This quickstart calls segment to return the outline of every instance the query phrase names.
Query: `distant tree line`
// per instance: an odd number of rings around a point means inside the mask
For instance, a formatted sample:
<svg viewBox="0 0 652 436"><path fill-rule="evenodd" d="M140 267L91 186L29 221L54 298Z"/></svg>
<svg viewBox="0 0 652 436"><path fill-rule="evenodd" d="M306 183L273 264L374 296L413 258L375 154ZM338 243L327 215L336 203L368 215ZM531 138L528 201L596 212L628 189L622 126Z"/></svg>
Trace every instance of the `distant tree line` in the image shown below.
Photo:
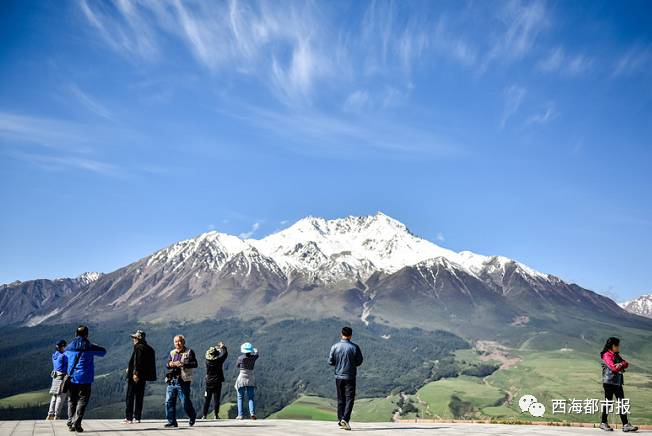
<svg viewBox="0 0 652 436"><path fill-rule="evenodd" d="M292 320L270 323L262 319L245 320L228 319L203 321L196 323L173 323L162 325L138 325L134 323L109 323L91 326L90 340L108 348L107 356L96 360L96 375L88 417L120 418L126 387L124 374L132 349L129 334L137 328L147 331L147 341L155 348L159 363L159 381L148 386L146 394L148 398L155 397L161 401L145 401L145 418L163 418L164 378L164 365L175 334L185 334L187 345L195 350L200 364L192 385L192 400L199 409L204 391L204 354L207 348L221 340L227 344L230 356L225 364L226 381L223 386L222 402L235 402L234 381L238 371L234 368L241 342L250 341L260 350L261 357L256 366L258 406L258 414L263 417L281 409L296 399L300 393L334 398L333 371L326 363L330 346L339 339L339 332L344 322L338 319L312 320ZM458 375L460 371L452 354L455 350L471 347L466 341L449 332L391 328L383 325L354 323L354 340L362 348L365 358L358 382L358 397L377 397L399 392L413 393L426 382ZM0 369L5 377L5 383L0 384L0 398L49 387L51 366L50 357L58 339L70 340L76 324L27 327L5 329L5 339L0 346ZM43 407L26 407L17 409L0 409L0 419L40 419L45 416ZM487 372L489 368L476 368L478 374Z"/></svg>

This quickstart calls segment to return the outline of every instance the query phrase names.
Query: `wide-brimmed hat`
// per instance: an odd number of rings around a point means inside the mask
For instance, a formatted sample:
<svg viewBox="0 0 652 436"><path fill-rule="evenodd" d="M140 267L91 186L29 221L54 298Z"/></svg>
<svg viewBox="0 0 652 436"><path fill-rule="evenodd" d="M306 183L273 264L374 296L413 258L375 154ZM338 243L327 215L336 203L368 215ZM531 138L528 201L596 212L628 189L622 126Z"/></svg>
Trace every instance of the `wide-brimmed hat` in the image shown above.
<svg viewBox="0 0 652 436"><path fill-rule="evenodd" d="M146 333L145 332L141 330L138 330L129 336L136 339L141 340L145 339L146 335Z"/></svg>
<svg viewBox="0 0 652 436"><path fill-rule="evenodd" d="M241 353L245 353L243 354L249 353L253 353L255 352L255 348L254 347L251 343L247 342L241 345Z"/></svg>
<svg viewBox="0 0 652 436"><path fill-rule="evenodd" d="M211 348L210 346L206 352L205 357L208 360L215 360L220 356L220 350L216 349L218 348L212 346Z"/></svg>

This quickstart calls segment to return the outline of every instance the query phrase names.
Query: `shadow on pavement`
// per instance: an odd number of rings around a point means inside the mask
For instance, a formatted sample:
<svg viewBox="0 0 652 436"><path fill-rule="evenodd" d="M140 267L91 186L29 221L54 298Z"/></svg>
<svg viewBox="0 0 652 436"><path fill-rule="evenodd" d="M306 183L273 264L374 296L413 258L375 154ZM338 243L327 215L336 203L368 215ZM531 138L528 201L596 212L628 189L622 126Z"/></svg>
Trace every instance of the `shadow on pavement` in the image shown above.
<svg viewBox="0 0 652 436"><path fill-rule="evenodd" d="M449 428L451 427L383 427L361 428L357 428L353 427L352 431L362 432L369 431L386 431L419 430L432 430Z"/></svg>

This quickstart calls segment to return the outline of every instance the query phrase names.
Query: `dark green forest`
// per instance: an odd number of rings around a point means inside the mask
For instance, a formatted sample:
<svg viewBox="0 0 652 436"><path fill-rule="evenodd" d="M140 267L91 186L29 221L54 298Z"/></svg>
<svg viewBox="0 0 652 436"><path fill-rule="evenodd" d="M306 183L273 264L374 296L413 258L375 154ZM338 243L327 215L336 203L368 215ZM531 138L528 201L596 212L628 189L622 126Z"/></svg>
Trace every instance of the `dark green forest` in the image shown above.
<svg viewBox="0 0 652 436"><path fill-rule="evenodd" d="M303 393L333 398L335 394L332 370L327 363L329 348L338 338L343 322L337 319L315 320L291 320L269 323L262 319L247 321L228 319L193 323L160 325L118 324L90 325L90 340L108 349L107 356L95 360L95 381L87 417L121 418L126 386L124 372L133 348L129 334L139 327L146 331L148 342L155 348L159 364L158 381L147 386L144 418L160 418L164 416L165 362L175 334L183 334L187 340L187 346L195 350L199 363L192 386L192 400L197 410L201 410L204 388L204 352L210 346L224 340L229 350L229 357L224 367L226 380L222 390L222 401L235 401L234 382L238 371L234 368L241 342L250 341L257 347L261 356L256 365L258 415L264 417L284 407ZM382 397L400 391L412 393L426 382L456 375L460 372L451 354L456 350L471 347L466 341L449 332L414 329L398 329L379 325L353 324L355 342L361 346L365 359L358 378L358 397ZM20 393L49 388L52 355L56 340L72 338L76 325L49 325L5 329L0 346L0 369L7 382L0 384L0 398ZM46 407L26 407L14 409L0 409L0 419L40 419L46 415Z"/></svg>

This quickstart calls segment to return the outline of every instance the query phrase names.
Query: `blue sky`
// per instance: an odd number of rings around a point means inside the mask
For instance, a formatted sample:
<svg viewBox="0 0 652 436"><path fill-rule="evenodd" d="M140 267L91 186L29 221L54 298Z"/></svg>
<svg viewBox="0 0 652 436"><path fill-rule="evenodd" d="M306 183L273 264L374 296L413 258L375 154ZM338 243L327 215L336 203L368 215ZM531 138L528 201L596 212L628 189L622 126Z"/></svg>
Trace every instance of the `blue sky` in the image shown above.
<svg viewBox="0 0 652 436"><path fill-rule="evenodd" d="M383 212L404 222L413 232L451 249L507 256L620 300L652 291L652 143L652 5L648 2L299 2L38 2L2 1L0 9L0 196L3 212L0 216L0 282L76 275L88 270L109 272L173 242L211 229L260 238L306 215L333 217Z"/></svg>

